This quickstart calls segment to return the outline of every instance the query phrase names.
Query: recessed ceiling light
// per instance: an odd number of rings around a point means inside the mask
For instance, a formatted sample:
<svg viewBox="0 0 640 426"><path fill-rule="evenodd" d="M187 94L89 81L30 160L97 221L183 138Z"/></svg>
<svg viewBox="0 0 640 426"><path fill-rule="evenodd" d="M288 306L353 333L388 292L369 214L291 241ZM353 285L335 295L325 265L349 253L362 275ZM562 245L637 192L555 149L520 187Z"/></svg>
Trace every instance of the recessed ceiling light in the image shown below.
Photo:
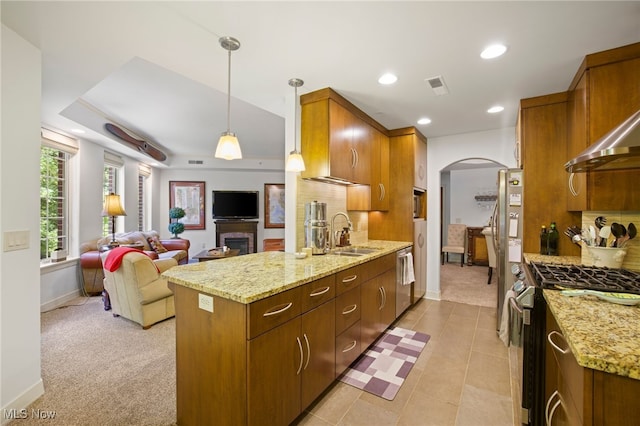
<svg viewBox="0 0 640 426"><path fill-rule="evenodd" d="M496 113L501 112L504 110L504 107L497 105L492 107L487 110L488 113L492 114Z"/></svg>
<svg viewBox="0 0 640 426"><path fill-rule="evenodd" d="M386 73L379 78L378 81L380 84L387 85L395 83L398 79L396 75L390 73Z"/></svg>
<svg viewBox="0 0 640 426"><path fill-rule="evenodd" d="M430 124L432 120L426 117L422 117L424 118L420 118L417 122L418 124L423 125Z"/></svg>
<svg viewBox="0 0 640 426"><path fill-rule="evenodd" d="M71 132L77 134L84 134L85 132L84 130L76 128L71 129Z"/></svg>
<svg viewBox="0 0 640 426"><path fill-rule="evenodd" d="M506 52L507 48L505 45L499 44L496 44L489 46L483 50L480 56L484 59L490 59L495 58L500 56Z"/></svg>

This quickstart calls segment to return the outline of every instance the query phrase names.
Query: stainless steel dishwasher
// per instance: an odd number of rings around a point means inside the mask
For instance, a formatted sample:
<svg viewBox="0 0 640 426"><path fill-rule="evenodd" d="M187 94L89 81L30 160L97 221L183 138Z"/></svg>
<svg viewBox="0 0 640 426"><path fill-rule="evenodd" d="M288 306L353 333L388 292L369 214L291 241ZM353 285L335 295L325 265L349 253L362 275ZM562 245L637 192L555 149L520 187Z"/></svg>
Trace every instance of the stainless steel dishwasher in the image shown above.
<svg viewBox="0 0 640 426"><path fill-rule="evenodd" d="M396 319L411 305L411 294L412 284L415 280L414 275L413 263L412 248L408 247L397 252L396 271Z"/></svg>

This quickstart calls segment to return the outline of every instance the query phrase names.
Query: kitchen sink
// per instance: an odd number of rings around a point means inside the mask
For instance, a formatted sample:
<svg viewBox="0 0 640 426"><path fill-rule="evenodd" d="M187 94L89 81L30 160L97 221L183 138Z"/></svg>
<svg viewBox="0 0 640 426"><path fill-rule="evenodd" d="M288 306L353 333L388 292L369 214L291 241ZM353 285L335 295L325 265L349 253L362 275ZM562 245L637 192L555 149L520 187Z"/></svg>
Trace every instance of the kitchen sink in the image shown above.
<svg viewBox="0 0 640 426"><path fill-rule="evenodd" d="M344 256L362 256L376 252L379 250L374 248L352 247L339 247L331 251L331 254L339 255Z"/></svg>

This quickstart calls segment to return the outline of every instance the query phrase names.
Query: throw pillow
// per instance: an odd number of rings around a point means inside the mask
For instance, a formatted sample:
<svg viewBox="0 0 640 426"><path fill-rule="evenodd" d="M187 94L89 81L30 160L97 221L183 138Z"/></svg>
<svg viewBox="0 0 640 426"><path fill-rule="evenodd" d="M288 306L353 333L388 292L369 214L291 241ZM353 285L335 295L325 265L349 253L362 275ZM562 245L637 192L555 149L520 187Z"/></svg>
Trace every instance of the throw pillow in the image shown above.
<svg viewBox="0 0 640 426"><path fill-rule="evenodd" d="M164 253L168 251L161 243L158 237L157 236L153 236L148 238L148 241L152 249L157 253Z"/></svg>

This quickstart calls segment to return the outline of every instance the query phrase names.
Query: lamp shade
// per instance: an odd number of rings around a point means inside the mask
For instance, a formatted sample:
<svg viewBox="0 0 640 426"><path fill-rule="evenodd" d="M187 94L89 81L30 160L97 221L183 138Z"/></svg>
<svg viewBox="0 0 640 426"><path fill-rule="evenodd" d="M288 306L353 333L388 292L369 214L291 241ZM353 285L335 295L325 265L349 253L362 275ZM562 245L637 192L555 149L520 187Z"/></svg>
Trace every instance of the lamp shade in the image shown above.
<svg viewBox="0 0 640 426"><path fill-rule="evenodd" d="M215 153L215 158L221 158L226 160L241 159L242 155L241 149L237 138L235 134L231 132L224 132L219 139Z"/></svg>
<svg viewBox="0 0 640 426"><path fill-rule="evenodd" d="M305 170L305 166L304 161L301 154L295 150L291 151L287 159L286 166L286 171L297 172L301 172Z"/></svg>
<svg viewBox="0 0 640 426"><path fill-rule="evenodd" d="M105 197L104 208L103 206L102 217L111 216L126 216L126 213L124 209L121 204L120 196L112 193Z"/></svg>

